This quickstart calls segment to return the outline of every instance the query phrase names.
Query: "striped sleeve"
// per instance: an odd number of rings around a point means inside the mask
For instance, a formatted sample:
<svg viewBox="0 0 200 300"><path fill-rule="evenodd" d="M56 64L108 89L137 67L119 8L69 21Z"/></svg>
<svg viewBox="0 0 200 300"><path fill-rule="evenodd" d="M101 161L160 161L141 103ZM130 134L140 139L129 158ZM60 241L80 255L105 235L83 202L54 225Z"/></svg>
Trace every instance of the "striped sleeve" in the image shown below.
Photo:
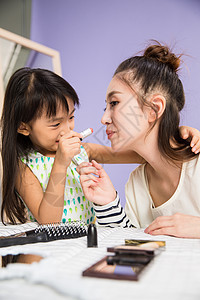
<svg viewBox="0 0 200 300"><path fill-rule="evenodd" d="M112 227L118 227L116 226L125 227L136 227L132 225L123 208L120 203L120 198L119 200L118 192L115 200L108 204L103 206L100 206L93 204L94 209L98 224L103 226Z"/></svg>

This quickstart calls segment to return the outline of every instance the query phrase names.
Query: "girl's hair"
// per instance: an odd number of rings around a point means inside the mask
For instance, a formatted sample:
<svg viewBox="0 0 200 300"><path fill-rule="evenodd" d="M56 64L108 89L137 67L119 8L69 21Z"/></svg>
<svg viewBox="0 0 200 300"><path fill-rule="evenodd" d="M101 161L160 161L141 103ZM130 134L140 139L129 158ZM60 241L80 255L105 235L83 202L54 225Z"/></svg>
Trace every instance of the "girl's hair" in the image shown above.
<svg viewBox="0 0 200 300"><path fill-rule="evenodd" d="M70 84L61 77L51 71L43 69L39 69L21 68L14 73L10 79L6 89L1 122L2 128L2 156L3 168L2 191L2 199L1 218L4 223L4 212L9 220L14 224L16 223L16 219L23 223L26 221L25 212L25 207L15 190L15 186L17 174L19 171L20 158L27 155L33 147L30 138L17 132L21 122L28 123L40 117L45 109L48 117L55 116L58 106L62 105L69 113L69 109L67 99L71 99L75 105L79 106L79 100L77 94Z"/></svg>
<svg viewBox="0 0 200 300"><path fill-rule="evenodd" d="M118 78L127 84L137 95L139 105L143 108L144 105L151 107L155 112L157 117L157 111L155 106L147 100L147 97L151 95L155 92L159 92L166 97L166 107L159 124L158 142L159 150L167 159L175 161L183 161L192 158L195 154L190 150L189 141L182 139L180 136L179 130L180 112L184 106L185 102L185 97L182 83L177 74L180 63L180 59L181 55L177 56L166 46L161 45L159 42L155 41L156 43L147 47L142 56L135 56L126 60L119 65L114 74ZM133 86L136 84L140 86L136 91ZM158 120L156 116L156 120L151 129L153 128ZM175 146L172 146L172 141Z"/></svg>

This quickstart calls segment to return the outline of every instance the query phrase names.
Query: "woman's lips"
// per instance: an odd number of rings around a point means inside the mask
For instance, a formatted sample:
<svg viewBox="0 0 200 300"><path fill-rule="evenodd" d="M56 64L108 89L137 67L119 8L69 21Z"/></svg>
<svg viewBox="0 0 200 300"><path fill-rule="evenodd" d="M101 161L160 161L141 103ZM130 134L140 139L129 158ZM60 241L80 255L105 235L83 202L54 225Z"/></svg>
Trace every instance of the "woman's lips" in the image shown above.
<svg viewBox="0 0 200 300"><path fill-rule="evenodd" d="M106 130L106 133L108 137L108 139L111 139L113 135L115 132L110 130Z"/></svg>

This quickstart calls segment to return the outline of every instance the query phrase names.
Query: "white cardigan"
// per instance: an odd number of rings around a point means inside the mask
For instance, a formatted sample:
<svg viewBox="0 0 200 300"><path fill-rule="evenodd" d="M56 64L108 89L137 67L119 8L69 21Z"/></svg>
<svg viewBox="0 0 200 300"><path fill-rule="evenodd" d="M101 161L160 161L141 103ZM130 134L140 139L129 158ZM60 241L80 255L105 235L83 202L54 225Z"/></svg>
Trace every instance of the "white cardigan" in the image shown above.
<svg viewBox="0 0 200 300"><path fill-rule="evenodd" d="M121 226L126 227L134 226L144 228L148 226L153 220L159 216L165 216L172 215L176 213L181 213L196 216L200 216L200 157L198 154L195 158L187 162L183 163L178 187L170 199L163 204L155 208L149 191L147 179L145 173L145 168L146 164L141 165L131 173L125 188L126 199L125 210L121 207L118 195L114 201L104 206L98 206L94 205L98 223L101 225L109 225L110 227Z"/></svg>

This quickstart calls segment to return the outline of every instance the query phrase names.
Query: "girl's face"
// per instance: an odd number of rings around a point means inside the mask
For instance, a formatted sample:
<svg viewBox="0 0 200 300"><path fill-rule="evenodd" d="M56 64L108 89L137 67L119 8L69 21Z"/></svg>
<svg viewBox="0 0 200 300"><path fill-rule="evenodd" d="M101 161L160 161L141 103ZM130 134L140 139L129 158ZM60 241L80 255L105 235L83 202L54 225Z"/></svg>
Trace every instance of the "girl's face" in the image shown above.
<svg viewBox="0 0 200 300"><path fill-rule="evenodd" d="M66 135L69 131L74 129L74 105L72 100L68 99L69 113L61 106L58 106L56 115L49 118L46 114L46 111L43 112L42 116L30 124L29 129L29 137L33 144L36 150L37 150L41 153L46 156L54 156L57 150L60 137L60 132L64 132Z"/></svg>
<svg viewBox="0 0 200 300"><path fill-rule="evenodd" d="M137 144L138 147L140 141L143 142L146 134L149 129L148 117L148 108L143 106L143 111L139 106L136 95L131 88L115 76L111 81L108 87L106 98L106 109L101 121L107 127L106 131L108 138L111 142L112 149L115 151L128 150L134 150L134 146Z"/></svg>

